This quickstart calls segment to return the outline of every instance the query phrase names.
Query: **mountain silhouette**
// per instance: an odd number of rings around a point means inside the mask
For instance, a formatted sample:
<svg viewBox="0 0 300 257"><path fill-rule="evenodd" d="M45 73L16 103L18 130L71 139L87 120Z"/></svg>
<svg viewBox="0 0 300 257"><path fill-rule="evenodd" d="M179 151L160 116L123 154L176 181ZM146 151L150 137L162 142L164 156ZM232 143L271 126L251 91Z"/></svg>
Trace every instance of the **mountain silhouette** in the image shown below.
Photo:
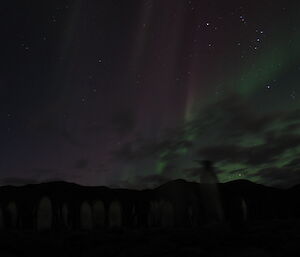
<svg viewBox="0 0 300 257"><path fill-rule="evenodd" d="M21 229L37 229L37 218L39 205L42 199L46 198L51 210L51 229L59 230L63 228L71 227L75 229L82 229L81 211L92 217L93 206L97 201L102 206L105 218L103 227L109 227L110 208L113 203L120 212L122 219L120 227L138 227L142 228L154 226L164 226L161 215L165 210L172 220L168 226L204 226L214 214L206 212L208 208L212 209L208 212L213 212L213 207L207 207L207 202L211 205L210 195L205 184L201 184L194 182L189 182L182 179L177 179L161 185L153 189L138 190L120 189L113 189L103 186L90 187L61 181L51 182L21 186L0 186L0 201L3 229L17 228ZM258 184L245 180L238 180L229 182L216 184L220 195L220 204L224 217L224 222L239 224L246 220L275 219L286 219L299 217L300 185L287 189L279 189ZM65 217L65 222L62 213L63 208L68 213ZM83 204L87 210L81 210ZM15 220L13 225L12 214Z"/></svg>
<svg viewBox="0 0 300 257"><path fill-rule="evenodd" d="M103 186L89 187L61 181L21 186L0 186L0 256L7 256L152 256L210 256L211 252L216 256L227 256L228 251L233 256L298 256L289 253L298 251L297 235L300 228L300 185L287 189L279 189L258 184L245 180L240 180L215 184L220 196L218 205L222 208L222 219L216 219L219 210L210 201L210 185L177 179L161 185L153 189L138 190L114 189Z"/></svg>

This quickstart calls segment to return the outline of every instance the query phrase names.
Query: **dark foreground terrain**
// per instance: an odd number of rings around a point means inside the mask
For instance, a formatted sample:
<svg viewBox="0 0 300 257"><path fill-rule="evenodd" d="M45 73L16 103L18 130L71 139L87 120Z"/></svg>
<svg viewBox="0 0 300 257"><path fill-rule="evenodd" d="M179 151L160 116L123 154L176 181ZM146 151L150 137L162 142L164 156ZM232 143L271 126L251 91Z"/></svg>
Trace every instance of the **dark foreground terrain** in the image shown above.
<svg viewBox="0 0 300 257"><path fill-rule="evenodd" d="M242 231L233 231L225 226L216 228L204 229L153 229L141 230L97 232L98 231L84 232L77 232L73 231L65 232L10 232L2 233L0 237L0 257L43 256L68 256L73 257L116 256L135 256L139 257L146 256L183 256L187 257L191 256L205 256L209 257L226 256L232 257L269 256L280 256L284 257L293 256L300 256L300 220L288 220L284 221L276 220L271 221L257 222L247 223Z"/></svg>
<svg viewBox="0 0 300 257"><path fill-rule="evenodd" d="M142 190L112 189L104 187L85 187L63 182L48 183L18 187L6 186L0 188L0 257L22 257L49 256L60 257L129 256L133 257L154 256L178 256L191 257L195 256L212 257L224 256L233 257L269 256L300 257L300 185L287 189L277 189L242 180L221 184L200 184L176 179L152 190Z"/></svg>

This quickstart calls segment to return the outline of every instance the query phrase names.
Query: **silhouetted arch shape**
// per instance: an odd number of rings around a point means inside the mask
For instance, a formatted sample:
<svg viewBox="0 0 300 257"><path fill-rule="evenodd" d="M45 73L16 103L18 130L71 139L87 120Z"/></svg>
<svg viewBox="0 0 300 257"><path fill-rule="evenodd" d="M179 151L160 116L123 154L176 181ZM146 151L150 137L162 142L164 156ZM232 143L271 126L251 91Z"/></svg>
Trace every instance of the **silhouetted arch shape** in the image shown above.
<svg viewBox="0 0 300 257"><path fill-rule="evenodd" d="M69 223L69 212L68 207L66 203L64 203L62 209L62 217L63 223L66 228L68 228L70 224Z"/></svg>
<svg viewBox="0 0 300 257"><path fill-rule="evenodd" d="M196 227L197 225L197 210L193 207L195 206L190 205L187 210L188 214L187 212L188 215L189 223L191 227Z"/></svg>
<svg viewBox="0 0 300 257"><path fill-rule="evenodd" d="M10 228L15 228L17 227L18 213L17 206L15 202L9 202L9 204L7 206L7 210L9 217L9 224Z"/></svg>
<svg viewBox="0 0 300 257"><path fill-rule="evenodd" d="M200 208L198 200L196 195L191 193L189 201L190 199L190 201L187 207L187 213L190 227L197 227L200 223L201 219L200 218Z"/></svg>
<svg viewBox="0 0 300 257"><path fill-rule="evenodd" d="M241 205L242 211L242 215L243 221L246 221L248 217L248 209L247 204L245 200L246 199L242 199Z"/></svg>
<svg viewBox="0 0 300 257"><path fill-rule="evenodd" d="M109 221L109 227L112 228L118 228L122 226L122 207L119 201L114 201L110 204L109 211L109 215L108 213Z"/></svg>
<svg viewBox="0 0 300 257"><path fill-rule="evenodd" d="M133 205L132 208L131 215L133 224L132 222L132 224L135 228L136 227L138 226L138 213L135 205Z"/></svg>
<svg viewBox="0 0 300 257"><path fill-rule="evenodd" d="M105 212L105 208L104 204L100 199L93 204L93 216L94 224L96 228L100 228L105 226L105 219L106 215Z"/></svg>
<svg viewBox="0 0 300 257"><path fill-rule="evenodd" d="M50 230L52 226L53 216L52 202L51 201L48 197L43 197L40 201L38 206L37 213L37 228L39 231L46 230Z"/></svg>
<svg viewBox="0 0 300 257"><path fill-rule="evenodd" d="M150 206L148 218L148 222L150 227L154 227L159 225L160 219L160 206L159 202L155 201L151 201L150 204Z"/></svg>
<svg viewBox="0 0 300 257"><path fill-rule="evenodd" d="M92 230L93 228L92 210L90 204L87 202L83 202L80 209L80 216L81 228L85 230Z"/></svg>
<svg viewBox="0 0 300 257"><path fill-rule="evenodd" d="M2 208L0 206L0 230L4 228L4 221Z"/></svg>
<svg viewBox="0 0 300 257"><path fill-rule="evenodd" d="M168 201L161 201L161 207L160 205L161 211L161 225L166 228L167 227L172 227L174 224L174 209L172 203Z"/></svg>

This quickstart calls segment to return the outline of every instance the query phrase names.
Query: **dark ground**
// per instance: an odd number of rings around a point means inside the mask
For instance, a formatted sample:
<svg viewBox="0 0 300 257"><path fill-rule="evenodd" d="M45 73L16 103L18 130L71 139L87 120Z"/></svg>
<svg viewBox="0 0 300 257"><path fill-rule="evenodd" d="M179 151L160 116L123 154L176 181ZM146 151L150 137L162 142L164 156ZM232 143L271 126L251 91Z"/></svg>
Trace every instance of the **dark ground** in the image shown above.
<svg viewBox="0 0 300 257"><path fill-rule="evenodd" d="M225 227L221 228L196 230L186 229L158 230L150 230L107 232L46 232L42 233L30 232L2 232L0 236L0 257L43 256L53 256L57 257L64 256L76 257L113 256L119 257L124 256L140 257L145 256L182 256L187 257L200 256L211 257L226 256L230 257L279 256L285 257L294 256L300 256L300 220L294 220L284 221L276 220L278 221L256 222L248 223L246 227L243 231L231 231Z"/></svg>

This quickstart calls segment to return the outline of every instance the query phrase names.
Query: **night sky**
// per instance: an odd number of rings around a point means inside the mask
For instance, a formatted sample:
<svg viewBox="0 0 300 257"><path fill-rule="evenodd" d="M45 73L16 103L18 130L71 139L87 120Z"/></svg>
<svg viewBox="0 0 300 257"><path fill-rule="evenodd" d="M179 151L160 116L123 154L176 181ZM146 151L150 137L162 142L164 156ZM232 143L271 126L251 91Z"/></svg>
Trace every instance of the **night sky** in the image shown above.
<svg viewBox="0 0 300 257"><path fill-rule="evenodd" d="M0 95L1 99L0 118L0 184L22 184L61 180L87 185L101 185L134 188L152 187L173 179L181 178L199 182L196 160L208 159L214 161L218 177L221 182L237 179L247 179L267 185L287 187L300 183L300 8L299 1L263 0L258 1L136 0L58 0L29 1L17 0L3 2L0 9L1 29Z"/></svg>

